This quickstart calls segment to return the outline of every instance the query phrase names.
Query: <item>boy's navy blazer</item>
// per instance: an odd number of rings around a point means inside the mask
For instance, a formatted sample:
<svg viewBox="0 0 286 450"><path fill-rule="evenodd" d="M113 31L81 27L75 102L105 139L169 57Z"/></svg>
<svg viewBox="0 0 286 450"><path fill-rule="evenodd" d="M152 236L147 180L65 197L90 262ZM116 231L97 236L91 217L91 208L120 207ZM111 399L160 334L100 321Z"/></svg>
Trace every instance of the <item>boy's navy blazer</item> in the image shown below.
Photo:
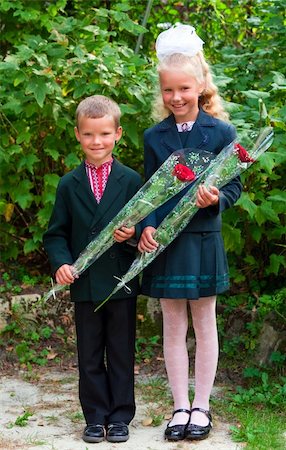
<svg viewBox="0 0 286 450"><path fill-rule="evenodd" d="M172 114L158 124L146 130L144 134L144 167L146 180L150 178L152 175L173 152L182 148L180 134L177 130L174 115ZM206 113L200 108L198 116L188 137L186 148L200 149L218 154L221 150L235 139L236 135L235 128L231 124L215 118ZM241 194L242 187L239 176L220 189L220 197L218 206L212 206L198 211L183 232L198 232L221 231L221 212L234 204ZM154 213L150 214L143 222L143 226L152 226L156 228L167 214L170 212L189 187L167 202Z"/></svg>
<svg viewBox="0 0 286 450"><path fill-rule="evenodd" d="M141 178L138 173L114 159L108 181L101 202L97 204L89 184L84 161L75 169L62 177L58 186L55 203L48 228L43 239L44 247L47 252L53 273L63 264L72 264L83 250L116 215L141 187ZM123 243L116 243L86 270L70 287L72 301L102 301L109 295L117 283L114 275L120 277L125 274L134 258L136 249L125 242ZM132 290L132 296L136 296L138 287L138 279L129 284ZM113 298L122 298L131 296L121 289Z"/></svg>

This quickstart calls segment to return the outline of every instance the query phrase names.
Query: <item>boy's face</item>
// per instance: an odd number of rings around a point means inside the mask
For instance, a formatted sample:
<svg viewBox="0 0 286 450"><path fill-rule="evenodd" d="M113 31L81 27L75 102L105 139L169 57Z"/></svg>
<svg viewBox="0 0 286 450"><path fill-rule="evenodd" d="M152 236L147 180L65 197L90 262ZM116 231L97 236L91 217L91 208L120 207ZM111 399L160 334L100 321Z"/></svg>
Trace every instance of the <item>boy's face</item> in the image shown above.
<svg viewBox="0 0 286 450"><path fill-rule="evenodd" d="M86 160L94 165L99 166L110 160L112 156L112 152L116 142L122 137L122 128L120 127L116 128L114 120L112 116L106 115L101 118L96 118L80 117L78 123L78 127L75 127L75 134L78 141L81 145L82 149L86 156Z"/></svg>

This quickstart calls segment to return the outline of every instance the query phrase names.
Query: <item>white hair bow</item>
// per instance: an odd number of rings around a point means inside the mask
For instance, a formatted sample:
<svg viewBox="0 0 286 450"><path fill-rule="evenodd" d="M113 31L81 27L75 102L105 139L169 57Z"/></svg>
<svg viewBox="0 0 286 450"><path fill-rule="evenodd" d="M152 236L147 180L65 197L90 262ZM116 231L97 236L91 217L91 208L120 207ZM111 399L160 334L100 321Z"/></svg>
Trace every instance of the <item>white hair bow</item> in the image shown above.
<svg viewBox="0 0 286 450"><path fill-rule="evenodd" d="M203 47L204 42L196 33L195 28L189 25L185 25L178 23L173 26L167 30L161 32L157 38L156 43L156 51L158 59L161 60L167 56L176 53L181 53L189 56L193 56L197 54Z"/></svg>

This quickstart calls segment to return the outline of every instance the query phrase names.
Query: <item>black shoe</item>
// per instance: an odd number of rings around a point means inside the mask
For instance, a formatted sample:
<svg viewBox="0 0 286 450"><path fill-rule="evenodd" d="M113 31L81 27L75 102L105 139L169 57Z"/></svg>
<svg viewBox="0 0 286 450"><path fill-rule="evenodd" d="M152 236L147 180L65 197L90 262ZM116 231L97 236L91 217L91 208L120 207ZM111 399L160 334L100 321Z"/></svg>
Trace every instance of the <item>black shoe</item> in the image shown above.
<svg viewBox="0 0 286 450"><path fill-rule="evenodd" d="M201 408L191 408L191 413L194 411L199 411L205 414L209 420L209 424L205 426L202 426L190 423L189 424L186 430L186 439L193 440L202 440L207 438L213 425L212 422L212 417L209 411L207 411Z"/></svg>
<svg viewBox="0 0 286 450"><path fill-rule="evenodd" d="M104 429L103 425L99 424L95 424L93 425L87 425L84 430L82 437L82 438L85 442L92 443L98 443L103 441L104 439L105 434L104 433Z"/></svg>
<svg viewBox="0 0 286 450"><path fill-rule="evenodd" d="M112 442L126 442L129 438L129 434L128 425L123 422L114 422L116 423L111 423L107 425L107 430L106 437L107 441Z"/></svg>
<svg viewBox="0 0 286 450"><path fill-rule="evenodd" d="M165 439L172 441L176 441L183 440L185 437L185 433L187 428L189 424L190 418L187 423L183 425L180 424L171 426L168 424L164 434ZM173 412L172 417L177 413L180 412L185 412L189 414L190 416L191 412L192 411L183 408L179 409L178 409Z"/></svg>

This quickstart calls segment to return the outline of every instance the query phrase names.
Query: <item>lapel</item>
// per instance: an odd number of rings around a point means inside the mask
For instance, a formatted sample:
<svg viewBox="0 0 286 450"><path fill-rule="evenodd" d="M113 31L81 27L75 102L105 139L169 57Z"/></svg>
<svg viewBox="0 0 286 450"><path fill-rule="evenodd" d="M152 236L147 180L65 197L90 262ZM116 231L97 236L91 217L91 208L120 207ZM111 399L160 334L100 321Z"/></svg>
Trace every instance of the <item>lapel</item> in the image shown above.
<svg viewBox="0 0 286 450"><path fill-rule="evenodd" d="M192 129L189 135L188 143L188 147L193 148L203 148L207 146L209 137L208 133L206 132L208 127L213 127L215 124L213 117L206 113L200 108L198 116ZM181 143L177 129L174 116L172 113L170 116L169 116L159 124L160 142L163 146L165 148L169 149L171 153L176 150L181 149Z"/></svg>
<svg viewBox="0 0 286 450"><path fill-rule="evenodd" d="M84 204L87 208L93 215L96 212L98 205L90 187L87 175L86 176L85 162L83 161L74 171L73 176L77 183L77 186L75 190L75 195L79 198L80 202Z"/></svg>
<svg viewBox="0 0 286 450"><path fill-rule="evenodd" d="M111 170L103 196L100 203L98 204L95 199L90 187L85 168L85 164L83 161L79 167L74 170L73 176L77 182L77 186L75 190L75 193L82 203L86 206L93 216L91 227L93 227L97 222L101 220L106 213L109 212L117 198L120 194L122 190L121 183L121 178L124 177L124 173L123 166L115 159L114 159Z"/></svg>
<svg viewBox="0 0 286 450"><path fill-rule="evenodd" d="M188 142L190 143L192 148L206 148L209 142L209 135L208 131L209 127L215 127L215 121L213 117L206 113L200 108L198 116L190 133L189 140Z"/></svg>
<svg viewBox="0 0 286 450"><path fill-rule="evenodd" d="M174 116L172 114L169 116L158 125L158 129L160 134L160 143L163 147L165 149L169 150L170 154L174 152L175 150L179 150L181 147L181 143L177 129Z"/></svg>

